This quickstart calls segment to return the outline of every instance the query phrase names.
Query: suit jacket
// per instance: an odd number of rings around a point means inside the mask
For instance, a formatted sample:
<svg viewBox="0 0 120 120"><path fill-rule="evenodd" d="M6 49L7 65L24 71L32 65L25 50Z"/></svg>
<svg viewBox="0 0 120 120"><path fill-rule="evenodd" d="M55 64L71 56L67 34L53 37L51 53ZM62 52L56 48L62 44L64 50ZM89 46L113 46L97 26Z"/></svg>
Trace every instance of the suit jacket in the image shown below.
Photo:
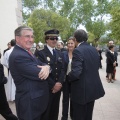
<svg viewBox="0 0 120 120"><path fill-rule="evenodd" d="M36 57L31 56L27 51L16 45L13 50L9 58L9 65L10 71L15 83L16 87L16 95L15 99L17 112L19 119L30 120L36 119L35 118L36 116L44 112L47 106L48 102L49 91L48 82L47 80L42 80L39 78L38 77L38 73L39 73L41 69L36 66L39 65L45 65L37 59L36 58Z"/></svg>
<svg viewBox="0 0 120 120"><path fill-rule="evenodd" d="M107 55L107 64L112 64L113 67L113 63L115 62L115 55L113 54L109 51L108 50L106 57Z"/></svg>
<svg viewBox="0 0 120 120"><path fill-rule="evenodd" d="M65 74L67 71L67 69L69 61L68 51L63 51L62 54L64 62L64 64Z"/></svg>
<svg viewBox="0 0 120 120"><path fill-rule="evenodd" d="M7 81L7 77L5 77L4 73L4 69L2 64L0 62L0 86L6 84L8 80Z"/></svg>
<svg viewBox="0 0 120 120"><path fill-rule="evenodd" d="M38 53L38 59L39 59L43 62L47 63L49 66L50 64L51 70L50 76L49 74L50 79L48 80L50 89L53 88L53 87L57 81L58 82L63 83L65 74L64 71L64 65L61 51L56 49L56 57L55 61L53 56L47 47L46 45L44 48L45 49L40 50Z"/></svg>
<svg viewBox="0 0 120 120"><path fill-rule="evenodd" d="M117 62L117 58L118 54L117 49L118 48L114 47L114 57L116 62ZM109 52L109 51L108 47L105 51L105 56L107 57L107 52ZM106 63L107 61L107 60L106 58Z"/></svg>
<svg viewBox="0 0 120 120"><path fill-rule="evenodd" d="M105 93L100 79L99 72L99 56L95 48L89 45L88 43L84 42L78 46L78 47L74 49L73 54L72 65L71 72L69 74L69 79L71 82L71 97L72 101L73 101L79 104L85 104L89 102L93 101L99 98L104 96Z"/></svg>
<svg viewBox="0 0 120 120"><path fill-rule="evenodd" d="M3 83L4 71L3 65L0 63L0 86L2 84L3 86Z"/></svg>

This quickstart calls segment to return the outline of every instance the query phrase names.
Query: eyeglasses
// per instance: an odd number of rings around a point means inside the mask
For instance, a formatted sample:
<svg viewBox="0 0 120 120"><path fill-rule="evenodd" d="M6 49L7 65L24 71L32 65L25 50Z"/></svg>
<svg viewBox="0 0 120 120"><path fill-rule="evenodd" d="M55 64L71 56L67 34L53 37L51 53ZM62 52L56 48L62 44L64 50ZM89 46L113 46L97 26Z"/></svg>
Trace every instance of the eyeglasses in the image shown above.
<svg viewBox="0 0 120 120"><path fill-rule="evenodd" d="M58 40L58 37L52 37L48 38L51 40Z"/></svg>

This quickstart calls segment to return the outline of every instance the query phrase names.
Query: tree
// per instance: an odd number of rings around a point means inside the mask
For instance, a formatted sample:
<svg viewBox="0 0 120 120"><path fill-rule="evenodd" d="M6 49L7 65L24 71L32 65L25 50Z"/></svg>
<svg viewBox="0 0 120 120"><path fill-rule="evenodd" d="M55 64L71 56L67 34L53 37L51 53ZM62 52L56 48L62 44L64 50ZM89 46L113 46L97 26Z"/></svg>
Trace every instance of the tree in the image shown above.
<svg viewBox="0 0 120 120"><path fill-rule="evenodd" d="M71 24L69 19L66 18L61 16L58 14L52 11L48 10L41 9L37 9L36 11L35 9L28 20L28 25L33 28L35 33L34 32L36 39L35 37L35 42L38 43L39 41L44 42L45 42L44 39L44 32L47 30L52 29L54 28L59 30L60 31L60 35L62 39L66 39L69 37L67 36L69 32L70 24Z"/></svg>
<svg viewBox="0 0 120 120"><path fill-rule="evenodd" d="M97 37L95 40L98 40L98 37L99 37L105 33L106 24L103 18L105 18L103 17L111 12L109 12L110 10L112 5L110 0L32 0L33 4L28 5L28 1L31 1L29 0L24 0L22 1L26 1L24 5L24 6L26 5L31 11L36 9L36 7L42 8L46 10L49 10L54 11L58 14L59 14L64 17L68 18L71 24L70 24L67 35L68 37L72 35L75 30L76 29L78 28L80 24L84 25L89 32L96 35L93 36ZM113 0L111 1L115 1L117 0ZM30 15L26 16L29 17L29 16ZM98 30L100 32L97 32ZM96 30L97 27L97 31ZM95 33L92 33L93 32Z"/></svg>
<svg viewBox="0 0 120 120"><path fill-rule="evenodd" d="M23 12L23 18L24 22L26 22L30 16L31 12L36 8L37 8L42 0L22 0Z"/></svg>
<svg viewBox="0 0 120 120"><path fill-rule="evenodd" d="M89 32L88 33L88 43L90 43L94 44L94 40L95 38L94 34L93 34Z"/></svg>
<svg viewBox="0 0 120 120"><path fill-rule="evenodd" d="M120 1L116 1L118 2L114 1L112 2L113 6L113 7L110 12L112 17L112 19L109 25L110 25L111 33L111 37L113 37L115 39L120 40L120 26L119 28L120 22L120 6L119 8L120 4Z"/></svg>
<svg viewBox="0 0 120 120"><path fill-rule="evenodd" d="M106 23L104 19L104 15L105 16L109 14L110 6L111 8L110 1L108 0L96 0L96 4L94 0L94 4L93 6L94 10L92 11L93 13L93 17L92 15L91 20L87 21L86 26L87 30L92 33L93 33L95 37L94 41L95 39L94 43L96 44L96 43L99 39L101 36L101 35L105 34L106 30Z"/></svg>

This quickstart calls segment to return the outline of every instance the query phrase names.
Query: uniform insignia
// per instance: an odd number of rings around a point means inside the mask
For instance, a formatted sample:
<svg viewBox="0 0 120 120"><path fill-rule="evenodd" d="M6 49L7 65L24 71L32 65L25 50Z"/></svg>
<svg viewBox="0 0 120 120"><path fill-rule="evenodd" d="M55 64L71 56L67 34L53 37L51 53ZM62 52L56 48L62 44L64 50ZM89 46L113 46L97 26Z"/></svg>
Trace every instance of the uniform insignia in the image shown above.
<svg viewBox="0 0 120 120"><path fill-rule="evenodd" d="M50 57L47 57L47 61L50 61Z"/></svg>
<svg viewBox="0 0 120 120"><path fill-rule="evenodd" d="M59 56L58 60L62 60L61 56L60 58Z"/></svg>
<svg viewBox="0 0 120 120"><path fill-rule="evenodd" d="M62 58L60 56L58 59L59 62L62 62Z"/></svg>

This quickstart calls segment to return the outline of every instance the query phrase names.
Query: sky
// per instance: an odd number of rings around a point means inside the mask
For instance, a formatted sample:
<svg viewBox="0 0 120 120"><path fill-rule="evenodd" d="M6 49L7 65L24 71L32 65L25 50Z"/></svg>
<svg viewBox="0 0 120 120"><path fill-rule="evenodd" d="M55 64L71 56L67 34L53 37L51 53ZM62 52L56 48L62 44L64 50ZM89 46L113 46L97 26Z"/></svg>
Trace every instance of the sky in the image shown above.
<svg viewBox="0 0 120 120"><path fill-rule="evenodd" d="M87 32L86 28L82 25L80 24L77 29L82 29L86 31Z"/></svg>

